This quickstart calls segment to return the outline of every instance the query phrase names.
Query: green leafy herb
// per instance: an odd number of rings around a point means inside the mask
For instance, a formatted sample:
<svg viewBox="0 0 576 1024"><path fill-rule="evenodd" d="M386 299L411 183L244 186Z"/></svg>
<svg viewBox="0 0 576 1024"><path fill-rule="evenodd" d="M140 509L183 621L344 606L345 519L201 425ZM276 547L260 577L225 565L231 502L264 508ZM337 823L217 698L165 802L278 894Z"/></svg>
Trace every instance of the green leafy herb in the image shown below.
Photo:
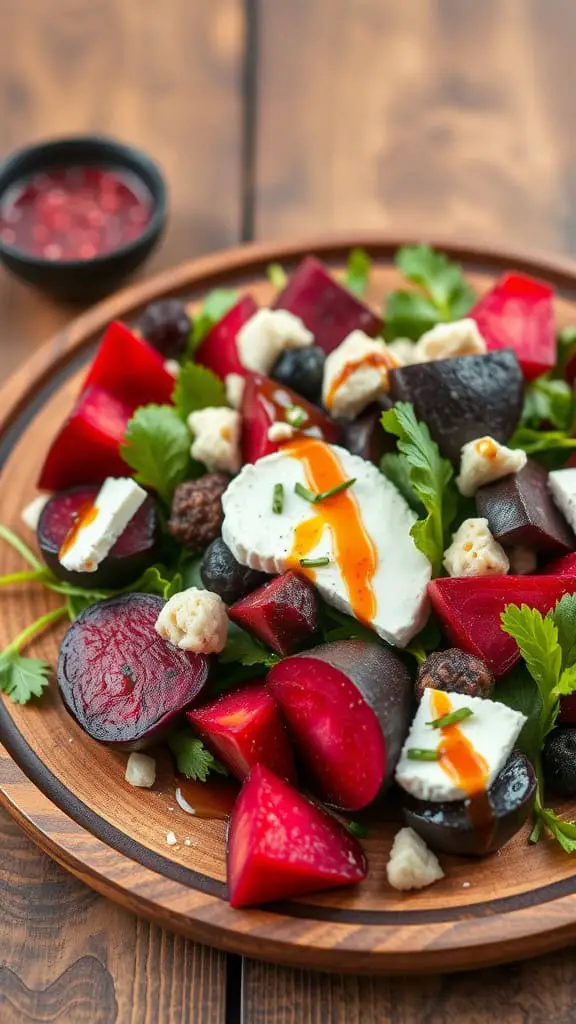
<svg viewBox="0 0 576 1024"><path fill-rule="evenodd" d="M227 643L218 658L221 664L239 663L244 666L252 666L261 664L269 668L280 659L238 626L231 622L229 623Z"/></svg>
<svg viewBox="0 0 576 1024"><path fill-rule="evenodd" d="M576 326L567 326L559 331L557 337L557 358L555 370L553 372L556 377L563 378L565 367L576 352Z"/></svg>
<svg viewBox="0 0 576 1024"><path fill-rule="evenodd" d="M420 288L421 292L396 291L389 294L385 313L386 325L386 336L388 340L403 336L416 340L427 330L439 322L447 322L461 318L470 310L475 300L474 292L465 279L460 266L425 244L400 248L396 255L396 265L404 276Z"/></svg>
<svg viewBox="0 0 576 1024"><path fill-rule="evenodd" d="M295 405L290 407L286 410L285 417L287 423L296 429L302 426L308 418L305 410L301 406Z"/></svg>
<svg viewBox="0 0 576 1024"><path fill-rule="evenodd" d="M208 293L198 314L194 317L189 340L188 352L190 356L194 355L201 343L209 332L226 314L238 301L238 292L230 289L216 289Z"/></svg>
<svg viewBox="0 0 576 1024"><path fill-rule="evenodd" d="M566 459L572 449L576 448L576 438L567 436L563 431L543 431L528 427L518 426L508 443L511 448L522 448L529 456L551 455L555 456L554 465L561 465Z"/></svg>
<svg viewBox="0 0 576 1024"><path fill-rule="evenodd" d="M284 502L284 488L282 483L274 484L272 504L272 510L274 514L280 514L283 512Z"/></svg>
<svg viewBox="0 0 576 1024"><path fill-rule="evenodd" d="M327 556L323 556L315 558L303 558L299 559L300 565L304 568L314 568L327 566L330 562L330 558Z"/></svg>
<svg viewBox="0 0 576 1024"><path fill-rule="evenodd" d="M202 561L202 556L196 556L191 558L186 558L180 565L179 570L182 577L182 589L185 590L193 587L201 590L205 589L200 573Z"/></svg>
<svg viewBox="0 0 576 1024"><path fill-rule="evenodd" d="M562 818L551 809L539 806L537 810L539 818L557 841L567 853L572 853L576 852L576 823L568 821ZM540 835L538 830L534 836L534 831L530 837L532 842L537 841Z"/></svg>
<svg viewBox="0 0 576 1024"><path fill-rule="evenodd" d="M7 542L34 570L44 570L43 564L32 551L16 533L4 525L0 524L0 538Z"/></svg>
<svg viewBox="0 0 576 1024"><path fill-rule="evenodd" d="M440 755L438 751L434 749L416 748L408 748L406 752L408 759L420 761L437 761L440 759Z"/></svg>
<svg viewBox="0 0 576 1024"><path fill-rule="evenodd" d="M384 429L398 437L398 449L406 463L409 481L416 497L423 505L427 515L412 525L411 533L417 546L431 562L434 576L441 572L443 555L449 528L455 516L457 508L457 494L452 480L453 472L450 462L441 457L437 444L432 440L427 425L418 421L411 403L397 402L394 408L382 414L382 424Z"/></svg>
<svg viewBox="0 0 576 1024"><path fill-rule="evenodd" d="M462 707L432 721L425 723L434 728L443 728L457 723L471 717L474 713L469 707Z"/></svg>
<svg viewBox="0 0 576 1024"><path fill-rule="evenodd" d="M549 423L559 431L565 432L571 429L575 413L575 404L573 391L566 381L558 379L550 379L547 374L534 380L526 386L524 404L520 422L521 426L538 429L543 423Z"/></svg>
<svg viewBox="0 0 576 1024"><path fill-rule="evenodd" d="M370 833L369 828L364 824L360 822L351 820L347 824L348 831L357 838L366 838Z"/></svg>
<svg viewBox="0 0 576 1024"><path fill-rule="evenodd" d="M352 486L356 482L356 478L351 478L324 492L313 492L298 482L294 485L294 492L304 499L311 503L317 504L346 490Z"/></svg>
<svg viewBox="0 0 576 1024"><path fill-rule="evenodd" d="M14 703L25 704L35 696L39 697L47 685L50 668L49 663L42 659L25 657L19 651L38 633L60 619L66 616L67 610L64 605L43 615L21 632L5 649L0 655L0 690L4 691Z"/></svg>
<svg viewBox="0 0 576 1024"><path fill-rule="evenodd" d="M371 260L367 253L362 248L355 248L349 254L344 282L345 286L357 296L362 297L365 293L368 286L371 268Z"/></svg>
<svg viewBox="0 0 576 1024"><path fill-rule="evenodd" d="M128 423L124 442L121 448L122 457L135 472L135 478L141 485L153 489L166 504L170 504L175 487L187 477L190 467L190 436L187 428L176 411L170 406L150 405L138 408Z"/></svg>
<svg viewBox="0 0 576 1024"><path fill-rule="evenodd" d="M268 279L274 288L279 291L285 287L288 279L286 273L283 268L279 263L270 263L267 268L267 275Z"/></svg>
<svg viewBox="0 0 576 1024"><path fill-rule="evenodd" d="M341 612L323 602L320 602L320 628L325 642L354 639L376 644L384 644L376 633L359 623L356 619Z"/></svg>
<svg viewBox="0 0 576 1024"><path fill-rule="evenodd" d="M558 602L550 614L558 632L558 641L562 654L562 670L572 666L576 661L576 601L573 594L565 594Z"/></svg>
<svg viewBox="0 0 576 1024"><path fill-rule="evenodd" d="M225 768L205 747L201 740L195 737L190 730L184 729L173 734L168 740L168 744L175 758L178 771L190 779L205 782L211 772L223 775L228 774Z"/></svg>
<svg viewBox="0 0 576 1024"><path fill-rule="evenodd" d="M420 515L423 515L425 511L423 505L418 499L410 482L410 467L408 462L403 456L396 453L387 453L382 456L380 464L380 469L384 476L392 482L405 499L410 507Z"/></svg>
<svg viewBox="0 0 576 1024"><path fill-rule="evenodd" d="M188 361L182 368L175 383L173 399L176 410L181 418L186 421L190 413L211 406L227 406L227 401L223 382L211 371L205 367Z"/></svg>
<svg viewBox="0 0 576 1024"><path fill-rule="evenodd" d="M169 570L164 565L154 565L147 568L136 581L124 590L124 592L139 592L159 595L167 601L175 594L185 589L182 573Z"/></svg>
<svg viewBox="0 0 576 1024"><path fill-rule="evenodd" d="M515 639L527 668L538 687L543 705L545 720L548 720L554 700L553 691L559 680L562 666L562 653L558 639L558 629L550 616L543 617L539 611L524 604L520 607L509 603L501 616L502 630Z"/></svg>

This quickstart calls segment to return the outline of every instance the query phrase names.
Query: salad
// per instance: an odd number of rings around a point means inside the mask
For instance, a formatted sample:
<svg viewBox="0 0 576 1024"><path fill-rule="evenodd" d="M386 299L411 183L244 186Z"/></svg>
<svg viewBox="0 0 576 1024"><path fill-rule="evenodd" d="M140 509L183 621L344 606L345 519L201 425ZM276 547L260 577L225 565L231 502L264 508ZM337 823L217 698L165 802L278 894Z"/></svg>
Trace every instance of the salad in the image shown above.
<svg viewBox="0 0 576 1024"><path fill-rule="evenodd" d="M530 820L527 842L557 841L568 854L576 851L576 825L562 809L576 788L576 328L557 329L552 288L515 270L505 273L486 295L476 295L459 266L425 245L400 248L395 259L406 286L385 296L382 316L364 300L371 260L361 249L351 253L345 275L336 278L315 256L307 256L289 277L278 264L268 270L276 294L271 306L258 308L251 295L220 289L207 295L198 311L175 297L150 304L135 325L109 324L74 407L47 450L35 498L22 517L37 538L34 548L3 525L0 538L15 548L27 566L0 579L0 585L38 583L58 596L59 604L23 630L0 655L0 690L19 704L41 696L45 686L57 685L65 708L94 740L126 752L126 782L139 788L155 786L155 746L168 744L179 776L208 787L228 775L234 798L228 836L228 886L231 905L243 907L362 882L368 870L361 840L378 820L399 820L387 868L388 884L402 891L442 882L444 853L474 858L496 852ZM28 640L59 620L68 620L53 684L48 663L22 654Z"/></svg>

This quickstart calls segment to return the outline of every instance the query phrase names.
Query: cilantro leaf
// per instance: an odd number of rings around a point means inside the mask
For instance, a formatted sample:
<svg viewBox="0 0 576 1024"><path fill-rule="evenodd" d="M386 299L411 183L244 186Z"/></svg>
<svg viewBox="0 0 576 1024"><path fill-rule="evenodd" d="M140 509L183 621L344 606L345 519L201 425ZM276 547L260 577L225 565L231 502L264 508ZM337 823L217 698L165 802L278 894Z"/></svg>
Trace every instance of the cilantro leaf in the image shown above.
<svg viewBox="0 0 576 1024"><path fill-rule="evenodd" d="M16 651L6 651L0 657L0 689L4 691L15 704L26 704L33 696L40 697L48 684L48 676L51 670L48 662L42 659L25 657L21 655Z"/></svg>
<svg viewBox="0 0 576 1024"><path fill-rule="evenodd" d="M441 572L445 538L457 511L457 494L452 480L453 470L450 462L441 456L437 445L432 439L427 425L418 421L411 403L397 402L394 408L383 413L381 421L384 429L398 437L398 448L408 467L409 481L417 498L421 501L427 514L425 518L417 520L410 531L416 545L431 562L434 576Z"/></svg>
<svg viewBox="0 0 576 1024"><path fill-rule="evenodd" d="M170 504L175 487L186 478L190 469L190 436L187 428L176 411L170 406L148 405L137 409L128 423L124 442L121 447L121 455L131 468L135 470L135 478L142 486L154 489L166 504Z"/></svg>
<svg viewBox="0 0 576 1024"><path fill-rule="evenodd" d="M390 341L403 336L417 342L421 335L436 325L439 321L438 311L432 302L420 293L399 290L389 294L387 301L385 313L385 334L386 340Z"/></svg>
<svg viewBox="0 0 576 1024"><path fill-rule="evenodd" d="M396 266L403 275L421 289L421 293L412 293L400 290L392 293L388 296L385 314L387 340L402 336L416 340L427 330L439 322L447 322L461 318L470 310L475 300L474 292L464 277L460 266L441 253L434 250L428 245L405 246L396 253Z"/></svg>
<svg viewBox="0 0 576 1024"><path fill-rule="evenodd" d="M194 736L189 729L184 729L173 734L168 740L168 744L175 758L178 772L193 780L205 782L212 771L226 776L227 770L205 747L202 741Z"/></svg>
<svg viewBox="0 0 576 1024"><path fill-rule="evenodd" d="M269 281L276 290L281 291L285 286L288 279L286 273L281 265L278 263L273 262L267 266L267 276Z"/></svg>
<svg viewBox="0 0 576 1024"><path fill-rule="evenodd" d="M575 411L575 403L573 391L565 380L551 379L546 374L531 382L526 388L523 408L520 422L522 426L538 429L543 423L549 423L558 430L565 432L570 430L574 419Z"/></svg>
<svg viewBox="0 0 576 1024"><path fill-rule="evenodd" d="M238 301L238 291L230 289L216 289L208 293L199 312L193 319L188 348L188 354L192 356L210 331Z"/></svg>
<svg viewBox="0 0 576 1024"><path fill-rule="evenodd" d="M563 670L557 683L552 692L553 697L567 696L573 693L576 689L576 665L574 664Z"/></svg>
<svg viewBox="0 0 576 1024"><path fill-rule="evenodd" d="M562 653L562 668L565 669L576 662L576 594L565 594L557 603L555 607L549 614L557 628L558 634L558 640Z"/></svg>
<svg viewBox="0 0 576 1024"><path fill-rule="evenodd" d="M524 604L520 607L509 603L501 614L501 629L515 639L527 668L537 685L541 696L545 721L548 721L554 699L552 695L560 677L562 662L562 653L558 639L558 629L550 616L543 617L539 611Z"/></svg>
<svg viewBox="0 0 576 1024"><path fill-rule="evenodd" d="M418 499L410 482L410 468L405 458L397 453L387 453L382 456L380 464L380 469L383 475L393 483L411 508L420 514L424 511L422 504Z"/></svg>
<svg viewBox="0 0 576 1024"><path fill-rule="evenodd" d="M229 625L227 642L219 657L220 664L239 663L244 666L264 665L269 668L279 660L278 656L274 654L234 623L230 621Z"/></svg>
<svg viewBox="0 0 576 1024"><path fill-rule="evenodd" d="M205 367L188 361L182 368L176 380L172 399L179 416L185 421L192 412L211 406L227 406L227 401L223 382L212 371Z"/></svg>
<svg viewBox="0 0 576 1024"><path fill-rule="evenodd" d="M355 248L350 253L348 257L347 266L344 282L345 286L358 297L362 297L365 293L368 286L371 267L371 260L366 251L360 248Z"/></svg>

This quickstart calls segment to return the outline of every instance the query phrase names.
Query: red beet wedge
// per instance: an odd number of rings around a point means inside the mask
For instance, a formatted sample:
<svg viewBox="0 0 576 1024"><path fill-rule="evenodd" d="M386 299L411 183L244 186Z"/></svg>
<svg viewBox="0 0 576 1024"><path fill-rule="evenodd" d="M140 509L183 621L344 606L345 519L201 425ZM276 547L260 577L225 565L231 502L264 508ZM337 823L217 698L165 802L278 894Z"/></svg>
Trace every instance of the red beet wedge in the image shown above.
<svg viewBox="0 0 576 1024"><path fill-rule="evenodd" d="M257 765L244 786L232 812L228 837L228 889L231 906L240 908L355 884L363 881L367 873L367 862L359 843L338 821L315 805L265 767Z"/></svg>
<svg viewBox="0 0 576 1024"><path fill-rule="evenodd" d="M265 584L233 604L228 611L229 619L284 657L290 655L313 642L318 626L318 598L314 585L290 571Z"/></svg>
<svg viewBox="0 0 576 1024"><path fill-rule="evenodd" d="M131 407L132 412L137 406L151 403L170 404L175 378L164 369L164 360L150 344L132 333L125 325L119 322L112 322L106 331L83 385L83 391L93 386L104 389Z"/></svg>
<svg viewBox="0 0 576 1024"><path fill-rule="evenodd" d="M554 368L556 361L556 337L553 306L553 290L543 282L516 272L505 273L489 292L476 305L468 315L477 321L480 332L486 341L488 350L514 349L526 380L530 380Z"/></svg>
<svg viewBox="0 0 576 1024"><path fill-rule="evenodd" d="M542 567L542 575L553 576L564 576L566 575L576 577L576 552L574 552L549 561Z"/></svg>
<svg viewBox="0 0 576 1024"><path fill-rule="evenodd" d="M300 434L320 438L330 443L337 443L340 436L339 428L324 412L291 389L259 374L252 374L247 377L242 404L242 454L244 463L252 463L264 456L277 451L280 446L268 439L268 430L275 422L286 422L287 409L297 407L303 411L305 415L299 428Z"/></svg>
<svg viewBox="0 0 576 1024"><path fill-rule="evenodd" d="M522 470L479 488L476 494L476 505L479 515L488 519L491 532L503 546L521 545L538 552L562 555L573 551L576 547L576 537L566 521L554 503L548 487L548 471L538 463L530 460Z"/></svg>
<svg viewBox="0 0 576 1024"><path fill-rule="evenodd" d="M266 681L279 706L307 772L312 791L323 800L343 810L357 811L371 804L385 789L392 776L410 722L412 691L410 675L400 657L378 644L352 640L328 643L282 661L271 669Z"/></svg>
<svg viewBox="0 0 576 1024"><path fill-rule="evenodd" d="M125 435L127 423L132 414L132 407L103 389L93 386L84 392L49 448L38 482L38 487L45 490L60 491L79 484L100 483L109 476L124 476L132 472L119 454L119 446Z"/></svg>
<svg viewBox="0 0 576 1024"><path fill-rule="evenodd" d="M83 511L92 505L100 489L97 485L74 488L54 495L44 507L38 525L37 535L40 550L45 562L57 577L78 586L96 589L123 587L134 581L154 560L157 542L157 518L153 499L148 497L129 523L109 554L95 572L87 573L73 572L64 568L59 559L59 552L70 530Z"/></svg>
<svg viewBox="0 0 576 1024"><path fill-rule="evenodd" d="M57 679L64 705L83 729L96 740L124 749L140 750L163 738L176 723L181 714L197 698L208 678L210 659L203 655L189 654L163 640L155 630L155 623L164 602L159 596L133 593L110 599L89 607L70 625L61 647L57 671Z"/></svg>
<svg viewBox="0 0 576 1024"><path fill-rule="evenodd" d="M508 603L528 605L546 614L564 594L576 592L576 575L571 576L519 576L444 578L434 580L427 586L431 602L442 629L452 644L478 657L488 664L497 678L504 676L519 660L520 654L515 640L501 630L501 614Z"/></svg>
<svg viewBox="0 0 576 1024"><path fill-rule="evenodd" d="M341 284L333 278L325 266L313 256L307 256L291 276L286 286L276 299L275 308L285 309L302 319L308 329L314 334L315 344L328 353L335 349L353 330L360 329L373 338L382 330L382 321L376 313Z"/></svg>
<svg viewBox="0 0 576 1024"><path fill-rule="evenodd" d="M245 375L246 371L240 361L237 350L236 341L237 335L242 326L255 314L258 308L256 303L251 296L245 296L230 309L225 315L212 329L203 341L196 354L196 361L202 364L223 379L230 373Z"/></svg>
<svg viewBox="0 0 576 1024"><path fill-rule="evenodd" d="M275 702L268 689L261 683L254 683L234 692L224 695L215 701L187 713L188 719L214 754L228 767L232 774L242 782L257 764L262 764L276 774L292 783L297 782L293 753L286 729L280 718Z"/></svg>

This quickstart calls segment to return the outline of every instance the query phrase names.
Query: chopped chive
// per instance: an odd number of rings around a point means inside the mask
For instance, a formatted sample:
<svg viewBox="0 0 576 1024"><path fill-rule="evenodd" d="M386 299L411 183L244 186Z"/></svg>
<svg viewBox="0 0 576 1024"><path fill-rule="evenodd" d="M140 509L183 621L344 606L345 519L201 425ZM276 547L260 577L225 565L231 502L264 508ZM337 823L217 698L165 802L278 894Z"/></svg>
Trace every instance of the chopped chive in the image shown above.
<svg viewBox="0 0 576 1024"><path fill-rule="evenodd" d="M462 707L446 715L426 723L428 725L434 728L443 728L451 725L468 718L475 713L468 707Z"/></svg>
<svg viewBox="0 0 576 1024"><path fill-rule="evenodd" d="M369 834L369 830L367 826L357 821L353 820L349 821L347 826L350 833L354 836L358 838L366 838Z"/></svg>
<svg viewBox="0 0 576 1024"><path fill-rule="evenodd" d="M299 482L294 485L294 492L311 503L319 503L349 488L356 482L356 478L351 478L324 492L313 492Z"/></svg>
<svg viewBox="0 0 576 1024"><path fill-rule="evenodd" d="M274 485L273 493L272 510L274 514L282 514L284 503L284 488L282 483L278 483Z"/></svg>
<svg viewBox="0 0 576 1024"><path fill-rule="evenodd" d="M317 494L311 491L299 482L294 485L294 492L304 499L312 503L315 503L317 499Z"/></svg>
<svg viewBox="0 0 576 1024"><path fill-rule="evenodd" d="M302 567L311 568L327 566L330 562L330 558L326 556L315 558L303 558L299 560Z"/></svg>
<svg viewBox="0 0 576 1024"><path fill-rule="evenodd" d="M286 411L285 416L286 422L296 429L302 426L308 417L306 411L301 407L297 405L289 407Z"/></svg>
<svg viewBox="0 0 576 1024"><path fill-rule="evenodd" d="M434 749L412 748L407 749L407 756L409 760L430 761L435 761L439 760L440 756L438 751Z"/></svg>

